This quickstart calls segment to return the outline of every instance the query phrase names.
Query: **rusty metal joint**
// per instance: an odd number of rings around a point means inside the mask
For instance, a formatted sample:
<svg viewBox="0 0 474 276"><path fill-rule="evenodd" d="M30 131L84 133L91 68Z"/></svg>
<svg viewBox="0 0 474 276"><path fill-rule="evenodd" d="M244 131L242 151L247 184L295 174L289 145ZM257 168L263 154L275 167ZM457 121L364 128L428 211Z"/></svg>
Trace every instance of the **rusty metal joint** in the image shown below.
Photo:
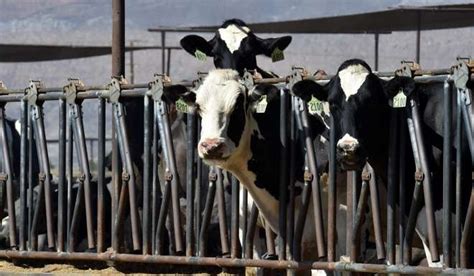
<svg viewBox="0 0 474 276"><path fill-rule="evenodd" d="M165 180L168 181L172 181L173 179L173 175L169 170L165 172Z"/></svg>
<svg viewBox="0 0 474 276"><path fill-rule="evenodd" d="M209 177L209 181L216 181L217 179L217 174L214 172L209 172L209 176L207 177Z"/></svg>
<svg viewBox="0 0 474 276"><path fill-rule="evenodd" d="M38 95L39 92L38 91L43 85L41 81L37 80L30 80L29 86L25 89L25 96L29 105L32 106L33 106L37 105Z"/></svg>
<svg viewBox="0 0 474 276"><path fill-rule="evenodd" d="M149 88L148 92L147 90L147 95L151 96L152 100L156 102L161 102L164 90L163 85L163 75L157 74L155 74L154 77L153 81L152 81L148 84Z"/></svg>
<svg viewBox="0 0 474 276"><path fill-rule="evenodd" d="M304 175L304 180L305 182L309 182L313 181L314 176L313 173L312 174L309 170L305 170Z"/></svg>
<svg viewBox="0 0 474 276"><path fill-rule="evenodd" d="M362 181L370 181L371 177L371 173L367 171L364 169L361 175Z"/></svg>
<svg viewBox="0 0 474 276"><path fill-rule="evenodd" d="M122 180L125 181L125 182L130 180L130 175L127 171L123 171L122 174Z"/></svg>
<svg viewBox="0 0 474 276"><path fill-rule="evenodd" d="M425 176L423 172L424 171L418 170L415 173L415 181L420 182L422 182L424 180L424 176Z"/></svg>

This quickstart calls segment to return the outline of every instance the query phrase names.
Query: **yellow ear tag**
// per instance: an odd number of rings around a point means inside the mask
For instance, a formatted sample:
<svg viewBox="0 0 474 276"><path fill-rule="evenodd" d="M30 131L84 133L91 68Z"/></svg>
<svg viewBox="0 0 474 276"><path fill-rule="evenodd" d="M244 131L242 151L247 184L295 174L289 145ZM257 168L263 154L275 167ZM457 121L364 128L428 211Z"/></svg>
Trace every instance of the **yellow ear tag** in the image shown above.
<svg viewBox="0 0 474 276"><path fill-rule="evenodd" d="M323 103L319 100L313 96L312 96L310 101L307 103L308 107L308 112L313 115L316 114L320 114L323 110Z"/></svg>
<svg viewBox="0 0 474 276"><path fill-rule="evenodd" d="M267 100L267 96L265 95L263 95L259 101L256 106L256 113L265 113L268 104Z"/></svg>
<svg viewBox="0 0 474 276"><path fill-rule="evenodd" d="M201 61L206 61L207 57L207 55L201 51L200 50L196 50L194 54L197 59Z"/></svg>
<svg viewBox="0 0 474 276"><path fill-rule="evenodd" d="M405 94L404 95L403 90L400 90L397 95L393 97L391 106L394 108L401 108L406 107L407 98Z"/></svg>
<svg viewBox="0 0 474 276"><path fill-rule="evenodd" d="M189 108L188 104L181 99L179 99L175 102L176 110L183 113L189 113Z"/></svg>
<svg viewBox="0 0 474 276"><path fill-rule="evenodd" d="M271 55L272 61L272 62L276 62L279 61L284 60L284 54L282 50L281 51L278 47L276 48L275 48Z"/></svg>

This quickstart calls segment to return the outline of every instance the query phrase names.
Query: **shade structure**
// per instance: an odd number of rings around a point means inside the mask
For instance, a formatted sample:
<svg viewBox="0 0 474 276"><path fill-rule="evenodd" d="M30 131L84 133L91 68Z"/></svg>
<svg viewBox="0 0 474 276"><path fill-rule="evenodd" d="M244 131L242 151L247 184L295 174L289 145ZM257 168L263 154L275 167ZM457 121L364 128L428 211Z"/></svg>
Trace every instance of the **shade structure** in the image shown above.
<svg viewBox="0 0 474 276"><path fill-rule="evenodd" d="M62 45L40 45L18 44L0 44L0 62L25 62L48 61L81 58L105 55L111 54L111 47L103 46L84 46ZM125 51L131 51L155 49L162 49L162 47L156 46L142 46L138 47L126 47ZM166 47L166 49L181 49L178 47Z"/></svg>
<svg viewBox="0 0 474 276"><path fill-rule="evenodd" d="M388 7L383 10L369 11L367 12L325 17L326 16L304 19L290 20L274 22L249 23L249 27L256 33L385 33L395 31L426 30L474 26L474 3L469 4L451 5L421 6L402 6ZM177 28L152 28L148 31L159 31L163 30L168 31L209 32L218 29L219 25L213 26L201 26Z"/></svg>

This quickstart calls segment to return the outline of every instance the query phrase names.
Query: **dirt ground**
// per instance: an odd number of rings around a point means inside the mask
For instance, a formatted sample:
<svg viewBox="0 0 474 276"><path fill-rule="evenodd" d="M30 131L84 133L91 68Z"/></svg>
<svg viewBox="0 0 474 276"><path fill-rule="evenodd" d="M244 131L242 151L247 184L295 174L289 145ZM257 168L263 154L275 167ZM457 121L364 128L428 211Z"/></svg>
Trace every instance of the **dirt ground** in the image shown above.
<svg viewBox="0 0 474 276"><path fill-rule="evenodd" d="M205 274L201 273L182 273L178 274L174 273L156 273L159 269L155 270L153 267L140 265L142 269L138 269L136 265L123 265L117 268L104 265L82 266L76 266L69 264L41 264L37 263L27 264L20 264L16 265L11 262L3 260L0 260L0 275L10 275L14 274L33 275L48 275L52 274L57 275L69 275L73 274L80 275L155 275L235 275L242 274L237 272L236 274L220 273ZM140 270L142 272L136 272Z"/></svg>

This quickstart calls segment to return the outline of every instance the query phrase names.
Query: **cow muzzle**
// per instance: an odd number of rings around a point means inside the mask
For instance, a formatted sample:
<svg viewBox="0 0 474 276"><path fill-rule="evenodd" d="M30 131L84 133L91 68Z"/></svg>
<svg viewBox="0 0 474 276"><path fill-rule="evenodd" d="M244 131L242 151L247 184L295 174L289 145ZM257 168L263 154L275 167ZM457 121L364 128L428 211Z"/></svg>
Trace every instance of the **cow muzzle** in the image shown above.
<svg viewBox="0 0 474 276"><path fill-rule="evenodd" d="M224 142L220 139L216 138L211 138L213 139L205 139L200 142L198 146L198 150L202 158L205 159L220 160L225 158L224 154L226 150L226 146Z"/></svg>
<svg viewBox="0 0 474 276"><path fill-rule="evenodd" d="M364 164L364 158L362 158L360 150L360 145L357 139L353 137L347 134L337 142L337 158L343 170L353 170L360 169Z"/></svg>

